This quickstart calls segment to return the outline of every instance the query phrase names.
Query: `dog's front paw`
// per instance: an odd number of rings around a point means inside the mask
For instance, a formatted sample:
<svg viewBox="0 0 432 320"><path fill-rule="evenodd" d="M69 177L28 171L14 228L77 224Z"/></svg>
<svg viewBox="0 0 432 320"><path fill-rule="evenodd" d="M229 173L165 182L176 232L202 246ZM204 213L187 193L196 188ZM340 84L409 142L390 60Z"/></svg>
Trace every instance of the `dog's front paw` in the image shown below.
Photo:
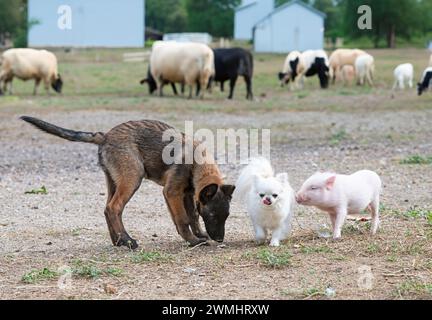
<svg viewBox="0 0 432 320"><path fill-rule="evenodd" d="M280 244L279 240L272 240L270 244L271 247L279 247L280 245Z"/></svg>
<svg viewBox="0 0 432 320"><path fill-rule="evenodd" d="M196 239L188 241L190 247L194 247L199 245L202 244L206 244L206 245L208 244L207 240L209 239L200 238L196 238Z"/></svg>

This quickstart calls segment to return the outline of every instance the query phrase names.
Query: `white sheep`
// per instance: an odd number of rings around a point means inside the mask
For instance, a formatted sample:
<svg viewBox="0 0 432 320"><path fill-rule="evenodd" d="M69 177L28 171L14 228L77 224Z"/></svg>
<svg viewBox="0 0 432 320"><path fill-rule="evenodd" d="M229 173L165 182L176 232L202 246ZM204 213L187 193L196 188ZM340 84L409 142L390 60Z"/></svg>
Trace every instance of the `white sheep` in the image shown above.
<svg viewBox="0 0 432 320"><path fill-rule="evenodd" d="M27 48L21 49L11 49L4 51L1 57L0 82L0 88L3 81L3 90L6 91L9 83L9 91L12 95L12 82L15 77L25 81L32 79L35 79L34 94L35 96L41 80L44 82L44 87L49 95L49 85L57 92L61 93L63 82L58 72L57 57L52 53L45 50L39 50Z"/></svg>
<svg viewBox="0 0 432 320"><path fill-rule="evenodd" d="M367 82L370 86L373 86L373 79L375 70L374 57L368 54L363 54L365 55L361 55L356 59L355 64L355 72L356 70L357 81L358 85L363 85Z"/></svg>
<svg viewBox="0 0 432 320"><path fill-rule="evenodd" d="M405 89L405 83L408 83L409 88L413 88L414 68L412 64L410 63L406 63L400 65L395 68L394 73L395 82L394 83L393 90L400 89L402 90Z"/></svg>

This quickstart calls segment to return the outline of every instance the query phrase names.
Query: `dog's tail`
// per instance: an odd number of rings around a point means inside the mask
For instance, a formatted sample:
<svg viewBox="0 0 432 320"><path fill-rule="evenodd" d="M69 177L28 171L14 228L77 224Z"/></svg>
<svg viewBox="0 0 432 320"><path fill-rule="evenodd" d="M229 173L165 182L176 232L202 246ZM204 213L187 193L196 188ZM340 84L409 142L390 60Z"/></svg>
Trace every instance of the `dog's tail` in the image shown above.
<svg viewBox="0 0 432 320"><path fill-rule="evenodd" d="M36 118L26 116L22 116L21 119L31 124L41 130L45 132L59 137L70 141L90 143L94 144L99 145L103 144L105 140L105 134L100 132L95 133L87 132L80 132L62 128L46 122Z"/></svg>
<svg viewBox="0 0 432 320"><path fill-rule="evenodd" d="M236 188L232 197L235 198L242 202L245 200L247 195L250 191L253 185L254 176L259 176L263 178L269 178L274 176L274 172L272 167L269 161L262 157L250 159L249 164L242 170L238 179L236 183Z"/></svg>

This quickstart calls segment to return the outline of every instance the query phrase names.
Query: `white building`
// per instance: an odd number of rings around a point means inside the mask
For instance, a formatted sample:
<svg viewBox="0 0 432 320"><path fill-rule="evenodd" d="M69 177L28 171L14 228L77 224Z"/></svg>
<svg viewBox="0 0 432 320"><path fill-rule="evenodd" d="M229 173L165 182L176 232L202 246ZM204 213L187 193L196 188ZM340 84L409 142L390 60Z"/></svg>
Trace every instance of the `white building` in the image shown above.
<svg viewBox="0 0 432 320"><path fill-rule="evenodd" d="M299 0L294 0L279 7L261 20L256 23L254 27L254 48L256 52L279 53L286 53L295 50L301 51L323 49L324 45L324 23L326 16L325 14Z"/></svg>
<svg viewBox="0 0 432 320"><path fill-rule="evenodd" d="M145 0L129 0L125 1L113 0L28 0L28 20L37 20L37 24L30 29L28 36L29 46L40 47L52 46L57 47L67 46L76 47L143 47L145 38Z"/></svg>
<svg viewBox="0 0 432 320"><path fill-rule="evenodd" d="M253 29L255 24L260 20L269 14L274 10L275 6L275 0L243 0L241 5L235 9L234 36L234 38L238 40L253 40Z"/></svg>
<svg viewBox="0 0 432 320"><path fill-rule="evenodd" d="M191 42L207 44L207 45L211 44L212 40L212 36L210 34L206 33L168 33L163 36L163 40L166 41L187 42Z"/></svg>

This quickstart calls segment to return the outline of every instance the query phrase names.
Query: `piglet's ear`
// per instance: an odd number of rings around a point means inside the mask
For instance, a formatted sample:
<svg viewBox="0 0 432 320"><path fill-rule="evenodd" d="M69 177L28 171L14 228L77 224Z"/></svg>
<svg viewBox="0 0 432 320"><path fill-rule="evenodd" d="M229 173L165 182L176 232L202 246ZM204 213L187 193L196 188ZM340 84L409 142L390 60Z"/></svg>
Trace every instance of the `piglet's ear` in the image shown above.
<svg viewBox="0 0 432 320"><path fill-rule="evenodd" d="M200 191L199 200L204 204L206 204L213 199L216 194L218 190L218 185L216 184L211 184L202 189L201 193Z"/></svg>
<svg viewBox="0 0 432 320"><path fill-rule="evenodd" d="M336 176L331 176L333 177L328 178L326 182L326 188L330 190L331 189L332 189L336 180Z"/></svg>

